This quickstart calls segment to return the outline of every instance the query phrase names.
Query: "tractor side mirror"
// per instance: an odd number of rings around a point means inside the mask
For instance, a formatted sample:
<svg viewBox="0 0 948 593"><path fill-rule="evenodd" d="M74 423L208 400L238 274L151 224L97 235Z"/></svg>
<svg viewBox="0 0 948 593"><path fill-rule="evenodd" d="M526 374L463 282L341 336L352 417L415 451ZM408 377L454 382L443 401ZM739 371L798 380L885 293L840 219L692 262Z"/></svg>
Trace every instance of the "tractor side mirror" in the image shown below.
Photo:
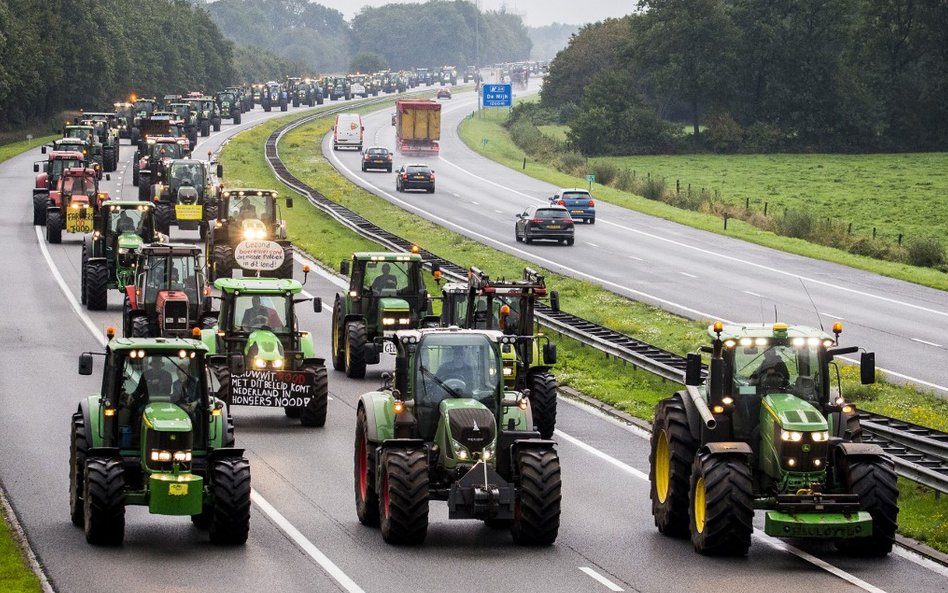
<svg viewBox="0 0 948 593"><path fill-rule="evenodd" d="M383 385L383 389L390 388L393 377L392 373L386 371L386 372L381 373L381 378Z"/></svg>
<svg viewBox="0 0 948 593"><path fill-rule="evenodd" d="M875 356L874 352L862 352L860 359L860 376L862 384L866 385L875 383Z"/></svg>
<svg viewBox="0 0 948 593"><path fill-rule="evenodd" d="M724 362L723 358L717 357L712 357L710 363L709 399L709 403L716 403L720 402L723 396L725 381L724 370L725 372Z"/></svg>
<svg viewBox="0 0 948 593"><path fill-rule="evenodd" d="M685 384L688 386L697 386L701 385L701 372L702 368L701 357L700 353L688 353L686 359L686 363Z"/></svg>
<svg viewBox="0 0 948 593"><path fill-rule="evenodd" d="M222 178L224 169L222 164L217 164L216 171L216 175L218 178Z"/></svg>
<svg viewBox="0 0 948 593"><path fill-rule="evenodd" d="M286 207L288 208L292 208L293 206L293 198L291 197L287 197L286 200Z"/></svg>
<svg viewBox="0 0 948 593"><path fill-rule="evenodd" d="M108 173L106 173L105 176L106 181L110 181L111 179L110 174Z"/></svg>
<svg viewBox="0 0 948 593"><path fill-rule="evenodd" d="M543 360L546 365L555 365L557 361L557 349L556 344L550 343L546 343L543 347Z"/></svg>
<svg viewBox="0 0 948 593"><path fill-rule="evenodd" d="M550 303L551 309L555 312L560 312L560 303L558 291L551 291L550 296Z"/></svg>
<svg viewBox="0 0 948 593"><path fill-rule="evenodd" d="M45 154L47 153L47 149L46 145L42 145L44 146L41 146L41 154Z"/></svg>
<svg viewBox="0 0 948 593"><path fill-rule="evenodd" d="M34 163L33 165L33 169L34 173L38 173L39 171L39 165L38 163Z"/></svg>
<svg viewBox="0 0 948 593"><path fill-rule="evenodd" d="M340 264L340 273L346 276L350 275L350 262L347 260L343 260Z"/></svg>
<svg viewBox="0 0 948 593"><path fill-rule="evenodd" d="M322 302L321 297L314 297L313 302L313 309L314 313L318 313L322 312Z"/></svg>
<svg viewBox="0 0 948 593"><path fill-rule="evenodd" d="M91 375L93 371L93 356L89 353L81 353L79 359L79 367L78 371L80 375Z"/></svg>
<svg viewBox="0 0 948 593"><path fill-rule="evenodd" d="M240 375L245 373L245 361L243 355L240 354L230 355L229 362L229 369L232 376L236 375Z"/></svg>

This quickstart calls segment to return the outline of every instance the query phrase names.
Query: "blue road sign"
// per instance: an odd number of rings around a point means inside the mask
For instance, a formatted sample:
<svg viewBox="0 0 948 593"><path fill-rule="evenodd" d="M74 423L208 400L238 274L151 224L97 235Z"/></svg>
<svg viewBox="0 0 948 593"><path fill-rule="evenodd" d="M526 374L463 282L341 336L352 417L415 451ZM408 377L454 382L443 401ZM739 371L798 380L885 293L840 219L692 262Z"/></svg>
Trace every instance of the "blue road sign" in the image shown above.
<svg viewBox="0 0 948 593"><path fill-rule="evenodd" d="M512 107L512 89L511 84L485 84L483 87L483 107Z"/></svg>

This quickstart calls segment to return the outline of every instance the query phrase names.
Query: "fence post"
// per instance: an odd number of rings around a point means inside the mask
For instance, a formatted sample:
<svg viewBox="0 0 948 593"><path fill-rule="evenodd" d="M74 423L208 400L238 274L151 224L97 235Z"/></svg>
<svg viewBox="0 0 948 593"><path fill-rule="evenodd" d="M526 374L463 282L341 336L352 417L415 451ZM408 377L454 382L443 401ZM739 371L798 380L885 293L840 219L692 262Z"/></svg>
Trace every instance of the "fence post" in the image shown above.
<svg viewBox="0 0 948 593"><path fill-rule="evenodd" d="M767 216L768 210L768 202L765 201L764 205L764 209L763 212L764 216Z"/></svg>
<svg viewBox="0 0 948 593"><path fill-rule="evenodd" d="M727 230L728 220L728 215L726 212L723 216L724 220L724 230Z"/></svg>
<svg viewBox="0 0 948 593"><path fill-rule="evenodd" d="M897 242L900 247L902 244L903 234L899 232Z"/></svg>
<svg viewBox="0 0 948 593"><path fill-rule="evenodd" d="M676 194L680 194L680 179L676 179Z"/></svg>
<svg viewBox="0 0 948 593"><path fill-rule="evenodd" d="M745 202L745 210L749 210L749 197L746 197Z"/></svg>
<svg viewBox="0 0 948 593"><path fill-rule="evenodd" d="M525 171L526 163L527 165L527 160L526 155L523 159L523 167L522 167Z"/></svg>
<svg viewBox="0 0 948 593"><path fill-rule="evenodd" d="M876 227L873 227L872 230L872 239L875 240L876 238L877 231Z"/></svg>
<svg viewBox="0 0 948 593"><path fill-rule="evenodd" d="M847 234L851 235L852 231L852 224L851 220L848 224Z"/></svg>

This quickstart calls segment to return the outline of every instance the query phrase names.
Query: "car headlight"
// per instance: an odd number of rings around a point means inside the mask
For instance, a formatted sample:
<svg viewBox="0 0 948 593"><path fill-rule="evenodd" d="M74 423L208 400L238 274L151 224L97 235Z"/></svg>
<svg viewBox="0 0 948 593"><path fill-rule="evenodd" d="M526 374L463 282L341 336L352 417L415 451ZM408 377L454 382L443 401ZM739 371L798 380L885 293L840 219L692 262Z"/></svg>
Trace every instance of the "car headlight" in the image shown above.
<svg viewBox="0 0 948 593"><path fill-rule="evenodd" d="M811 433L811 437L814 442L824 442L828 440L829 436L827 431L817 431Z"/></svg>
<svg viewBox="0 0 948 593"><path fill-rule="evenodd" d="M802 440L803 433L796 431L791 431L781 430L781 440L786 441L798 442Z"/></svg>

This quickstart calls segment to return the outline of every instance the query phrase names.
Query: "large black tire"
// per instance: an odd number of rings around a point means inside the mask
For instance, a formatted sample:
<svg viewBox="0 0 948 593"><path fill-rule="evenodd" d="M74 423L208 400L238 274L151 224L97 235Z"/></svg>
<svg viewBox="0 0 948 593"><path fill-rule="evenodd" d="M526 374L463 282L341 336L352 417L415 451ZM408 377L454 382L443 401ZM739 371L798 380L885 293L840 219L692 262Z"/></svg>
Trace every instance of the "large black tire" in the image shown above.
<svg viewBox="0 0 948 593"><path fill-rule="evenodd" d="M235 432L235 426L233 417L228 411L224 423L224 431L222 437L222 447L234 447L236 443Z"/></svg>
<svg viewBox="0 0 948 593"><path fill-rule="evenodd" d="M553 448L543 449L522 448L517 453L516 461L520 477L519 490L519 498L511 530L514 542L520 545L536 546L552 544L557 538L560 519L561 495L561 475L560 464L557 452Z"/></svg>
<svg viewBox="0 0 948 593"><path fill-rule="evenodd" d="M233 118L233 124L235 125L239 125L241 122L241 115L239 114L235 114Z"/></svg>
<svg viewBox="0 0 948 593"><path fill-rule="evenodd" d="M220 131L222 122L220 118L215 118L213 121L212 125L213 131L218 132Z"/></svg>
<svg viewBox="0 0 948 593"><path fill-rule="evenodd" d="M661 533L675 537L685 537L689 534L688 513L691 467L699 444L691 435L684 405L680 394L660 401L657 405L652 429L649 462L650 497L652 502L652 512L655 524Z"/></svg>
<svg viewBox="0 0 948 593"><path fill-rule="evenodd" d="M337 295L334 302L332 318L331 345L331 352L332 362L334 370L341 371L345 369L345 351L343 343L344 330L343 315L343 304L341 296Z"/></svg>
<svg viewBox="0 0 948 593"><path fill-rule="evenodd" d="M150 193L151 191L151 186L150 182L144 183L140 179L138 187L138 201L148 201L151 197Z"/></svg>
<svg viewBox="0 0 948 593"><path fill-rule="evenodd" d="M209 535L212 543L223 545L237 545L244 544L248 538L251 503L251 478L249 461L243 457L220 459L213 462L210 469L212 500L211 519L209 523Z"/></svg>
<svg viewBox="0 0 948 593"><path fill-rule="evenodd" d="M528 375L528 385L530 389L530 398L534 424L535 429L540 433L541 438L550 439L553 435L555 427L557 402L557 381L551 373L545 372L537 372Z"/></svg>
<svg viewBox="0 0 948 593"><path fill-rule="evenodd" d="M138 187L140 182L139 164L138 166L137 152L135 161L133 165L133 186Z"/></svg>
<svg viewBox="0 0 948 593"><path fill-rule="evenodd" d="M364 407L360 405L357 412L357 420L355 432L354 457L354 488L357 516L362 524L371 527L378 527L380 523L380 512L378 492L376 486L376 452L374 444L368 440L368 424Z"/></svg>
<svg viewBox="0 0 948 593"><path fill-rule="evenodd" d="M88 260L92 246L90 245L88 237L84 237L81 249L80 288L80 301L84 306L87 302L87 282L86 273L88 264Z"/></svg>
<svg viewBox="0 0 948 593"><path fill-rule="evenodd" d="M363 379L366 372L365 346L367 341L365 323L361 321L352 321L346 324L345 337L345 372L348 378Z"/></svg>
<svg viewBox="0 0 948 593"><path fill-rule="evenodd" d="M227 245L215 245L212 251L212 261L214 269L214 278L223 278L231 277L233 269L233 250Z"/></svg>
<svg viewBox="0 0 948 593"><path fill-rule="evenodd" d="M151 337L150 325L147 317L141 315L131 318L130 331L130 337L139 338L144 338Z"/></svg>
<svg viewBox="0 0 948 593"><path fill-rule="evenodd" d="M46 225L48 197L46 193L37 193L33 195L33 224L41 226Z"/></svg>
<svg viewBox="0 0 948 593"><path fill-rule="evenodd" d="M125 487L124 472L121 460L115 459L93 457L86 460L84 480L83 499L84 529L87 542L94 545L120 545L124 538L125 514Z"/></svg>
<svg viewBox="0 0 948 593"><path fill-rule="evenodd" d="M381 482L379 489L379 505L380 525L383 538L388 544L403 545L418 545L423 543L427 533L429 505L428 501L429 489L427 454L424 449L390 449L383 452L381 460Z"/></svg>
<svg viewBox="0 0 948 593"><path fill-rule="evenodd" d="M704 555L725 556L744 556L750 546L753 529L753 486L751 472L747 459L740 455L720 455L704 454L696 457L692 466L689 521L692 543L696 551Z"/></svg>
<svg viewBox="0 0 948 593"><path fill-rule="evenodd" d="M294 97L292 101L292 105L294 108L298 108L300 106L300 102L298 97Z"/></svg>
<svg viewBox="0 0 948 593"><path fill-rule="evenodd" d="M300 421L303 426L312 427L321 427L325 425L328 407L328 376L327 371L324 365L310 367L315 374L314 393L309 402L300 411Z"/></svg>
<svg viewBox="0 0 948 593"><path fill-rule="evenodd" d="M847 491L858 495L861 505L861 510L868 512L873 518L871 537L839 540L835 543L840 551L857 556L883 557L890 553L894 544L899 510L897 478L891 461L882 457L867 457L843 459L840 465L839 470L843 484Z"/></svg>
<svg viewBox="0 0 948 593"><path fill-rule="evenodd" d="M108 270L106 262L91 262L86 267L85 273L86 287L86 305L88 310L106 310L108 302Z"/></svg>
<svg viewBox="0 0 948 593"><path fill-rule="evenodd" d="M211 129L211 125L210 120L203 120L200 126L200 135L203 137L209 137Z"/></svg>
<svg viewBox="0 0 948 593"><path fill-rule="evenodd" d="M284 245L284 260L278 269L273 272L273 277L284 279L293 279L293 273L294 264L293 255L293 249L292 245Z"/></svg>
<svg viewBox="0 0 948 593"><path fill-rule="evenodd" d="M86 455L88 450L89 442L82 412L73 413L70 440L70 478L70 515L73 526L84 527L84 514L83 501Z"/></svg>
<svg viewBox="0 0 948 593"><path fill-rule="evenodd" d="M60 244L62 240L63 218L61 211L57 210L50 210L47 212L46 231L46 238L49 244Z"/></svg>
<svg viewBox="0 0 948 593"><path fill-rule="evenodd" d="M154 219L155 227L157 231L166 235L170 235L170 228L173 215L172 205L168 202L159 202L155 204L154 213Z"/></svg>

